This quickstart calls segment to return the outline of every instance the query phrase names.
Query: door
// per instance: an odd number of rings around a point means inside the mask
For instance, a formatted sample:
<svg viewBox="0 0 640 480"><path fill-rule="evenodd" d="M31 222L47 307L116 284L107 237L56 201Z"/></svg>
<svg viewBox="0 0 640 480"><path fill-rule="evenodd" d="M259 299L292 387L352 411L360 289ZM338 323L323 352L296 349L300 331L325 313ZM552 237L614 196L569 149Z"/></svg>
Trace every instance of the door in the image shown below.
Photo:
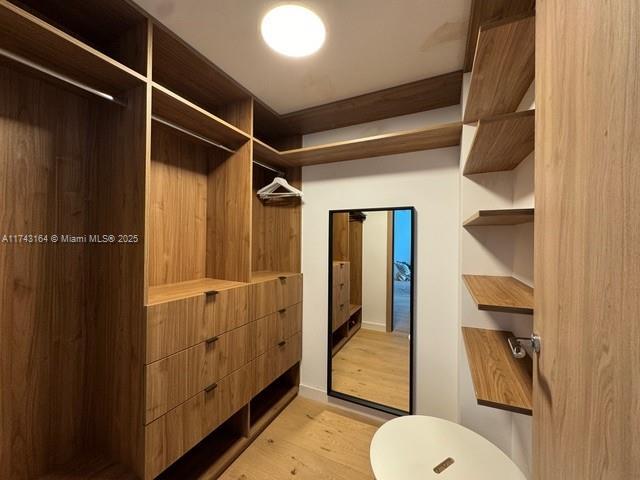
<svg viewBox="0 0 640 480"><path fill-rule="evenodd" d="M542 350L534 367L534 477L538 480L628 480L640 478L640 96L640 1L538 0L536 10L536 123L535 302L534 329L542 336Z"/></svg>

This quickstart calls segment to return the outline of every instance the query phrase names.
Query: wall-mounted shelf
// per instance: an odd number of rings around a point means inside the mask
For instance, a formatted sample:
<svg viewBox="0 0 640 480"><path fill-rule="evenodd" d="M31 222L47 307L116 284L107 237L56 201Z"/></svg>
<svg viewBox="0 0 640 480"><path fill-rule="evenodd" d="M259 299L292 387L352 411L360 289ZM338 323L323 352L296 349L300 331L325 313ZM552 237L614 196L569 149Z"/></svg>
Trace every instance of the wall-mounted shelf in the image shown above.
<svg viewBox="0 0 640 480"><path fill-rule="evenodd" d="M239 129L158 84L154 83L153 87L152 108L153 114L178 126L231 149L236 149L248 141L250 137Z"/></svg>
<svg viewBox="0 0 640 480"><path fill-rule="evenodd" d="M512 335L511 332L462 327L463 336L475 392L478 404L528 415L532 415L532 359L528 356L521 359L514 358L509 348L507 341L508 337Z"/></svg>
<svg viewBox="0 0 640 480"><path fill-rule="evenodd" d="M274 166L285 167L294 166L287 162L283 158L281 152L265 143L254 137L253 142L253 151L254 159L261 161Z"/></svg>
<svg viewBox="0 0 640 480"><path fill-rule="evenodd" d="M0 48L34 63L108 94L116 95L132 87L145 83L147 78L140 74L29 13L10 3L3 1L0 5Z"/></svg>
<svg viewBox="0 0 640 480"><path fill-rule="evenodd" d="M533 222L534 218L534 208L527 208L525 209L511 209L489 210L481 210L476 213L466 220L463 224L464 227L477 226L494 226L515 225Z"/></svg>
<svg viewBox="0 0 640 480"><path fill-rule="evenodd" d="M447 147L459 145L462 127L458 122L418 129L380 135L310 147L280 152L284 160L296 165L301 166L329 163L403 153Z"/></svg>
<svg viewBox="0 0 640 480"><path fill-rule="evenodd" d="M535 65L535 18L532 14L502 20L484 25L480 29L467 99L463 119L463 123L473 123L485 117L514 112L534 79Z"/></svg>
<svg viewBox="0 0 640 480"><path fill-rule="evenodd" d="M477 128L470 151L465 164L463 174L465 175L512 170L534 150L535 109L519 112L511 113L480 119Z"/></svg>
<svg viewBox="0 0 640 480"><path fill-rule="evenodd" d="M534 304L533 289L527 285L512 277L498 276L470 275L463 275L464 282L479 310L506 312L528 314L533 314Z"/></svg>
<svg viewBox="0 0 640 480"><path fill-rule="evenodd" d="M199 279L171 284L152 286L148 288L148 300L147 305L153 305L196 296L211 291L217 291L224 290L244 285L244 283L231 281L208 278Z"/></svg>

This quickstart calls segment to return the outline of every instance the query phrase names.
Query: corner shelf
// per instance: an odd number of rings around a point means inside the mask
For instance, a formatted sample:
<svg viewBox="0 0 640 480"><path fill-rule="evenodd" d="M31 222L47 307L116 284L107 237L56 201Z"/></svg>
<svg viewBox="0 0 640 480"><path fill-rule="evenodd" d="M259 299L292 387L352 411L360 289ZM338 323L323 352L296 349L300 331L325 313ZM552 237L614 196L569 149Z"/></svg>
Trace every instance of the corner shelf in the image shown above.
<svg viewBox="0 0 640 480"><path fill-rule="evenodd" d="M304 166L337 162L388 155L455 146L460 144L462 125L456 122L418 129L392 133L333 143L284 151L280 153L285 162L298 166Z"/></svg>
<svg viewBox="0 0 640 480"><path fill-rule="evenodd" d="M146 77L47 23L35 16L6 1L1 1L0 6L0 48L34 63L108 94L116 96L128 89L146 83Z"/></svg>
<svg viewBox="0 0 640 480"><path fill-rule="evenodd" d="M250 137L239 129L158 84L154 82L152 96L152 110L154 115L161 118L226 147L232 149L236 149L248 141Z"/></svg>
<svg viewBox="0 0 640 480"><path fill-rule="evenodd" d="M462 331L477 402L481 405L528 415L532 415L532 359L528 355L521 359L513 358L507 342L508 337L512 335L511 332L464 327Z"/></svg>
<svg viewBox="0 0 640 480"><path fill-rule="evenodd" d="M500 276L463 275L464 282L479 310L529 314L533 314L534 306L533 288L512 277Z"/></svg>
<svg viewBox="0 0 640 480"><path fill-rule="evenodd" d="M534 218L534 208L527 208L525 209L511 209L489 210L480 210L469 218L463 223L463 227L478 226L493 226L516 225L533 222Z"/></svg>
<svg viewBox="0 0 640 480"><path fill-rule="evenodd" d="M480 119L477 128L464 168L463 175L512 170L534 150L535 116L535 109L518 112Z"/></svg>
<svg viewBox="0 0 640 480"><path fill-rule="evenodd" d="M473 123L484 117L513 112L516 110L534 79L535 67L535 16L529 15L509 18L481 26L479 34L466 105L464 110L463 123Z"/></svg>
<svg viewBox="0 0 640 480"><path fill-rule="evenodd" d="M282 158L281 152L254 137L253 140L253 151L254 159L265 162L274 166L285 167L293 166Z"/></svg>
<svg viewBox="0 0 640 480"><path fill-rule="evenodd" d="M204 294L208 291L217 290L219 291L246 285L245 283L232 281L206 278L205 278L170 284L153 286L149 287L147 306L193 297Z"/></svg>

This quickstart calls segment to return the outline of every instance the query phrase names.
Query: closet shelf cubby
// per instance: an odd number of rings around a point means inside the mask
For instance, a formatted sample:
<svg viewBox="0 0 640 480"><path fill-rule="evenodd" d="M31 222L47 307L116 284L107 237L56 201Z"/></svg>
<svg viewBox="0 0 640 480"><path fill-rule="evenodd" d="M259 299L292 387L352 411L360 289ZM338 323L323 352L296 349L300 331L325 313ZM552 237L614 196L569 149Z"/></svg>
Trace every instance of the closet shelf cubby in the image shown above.
<svg viewBox="0 0 640 480"><path fill-rule="evenodd" d="M219 291L241 286L247 284L240 282L207 278L199 279L164 285L150 286L148 292L148 305L153 305L192 297L200 295L208 292Z"/></svg>
<svg viewBox="0 0 640 480"><path fill-rule="evenodd" d="M235 149L247 142L250 138L246 133L162 86L154 83L153 88L152 105L153 115L165 120L230 149Z"/></svg>
<svg viewBox="0 0 640 480"><path fill-rule="evenodd" d="M360 305L350 304L349 317L351 317L356 313L361 310L362 306Z"/></svg>
<svg viewBox="0 0 640 480"><path fill-rule="evenodd" d="M515 112L534 79L535 65L535 15L527 14L500 20L480 27L468 95L463 117L463 123L473 123L485 117L501 114Z"/></svg>
<svg viewBox="0 0 640 480"><path fill-rule="evenodd" d="M303 166L330 163L404 153L455 146L460 144L462 125L457 122L410 130L391 133L326 144L282 151L277 150L254 138L254 154L257 158L279 166Z"/></svg>
<svg viewBox="0 0 640 480"><path fill-rule="evenodd" d="M535 110L528 110L519 112L511 113L485 118L479 120L473 142L465 164L463 173L465 176L474 174L512 170L520 164L534 149Z"/></svg>
<svg viewBox="0 0 640 480"><path fill-rule="evenodd" d="M516 225L533 222L534 218L534 208L526 208L524 209L510 209L488 210L480 210L466 220L463 224L464 227L479 226L495 226Z"/></svg>
<svg viewBox="0 0 640 480"><path fill-rule="evenodd" d="M3 0L0 4L0 49L27 61L107 94L115 96L147 81L144 76L33 15Z"/></svg>
<svg viewBox="0 0 640 480"><path fill-rule="evenodd" d="M533 288L512 277L502 276L468 275L463 275L464 282L479 310L529 314L533 314L534 305Z"/></svg>
<svg viewBox="0 0 640 480"><path fill-rule="evenodd" d="M521 359L514 358L508 345L507 339L513 335L508 331L488 330L476 328L462 327L463 337L476 397L479 405L491 407L532 416L532 359L528 355Z"/></svg>

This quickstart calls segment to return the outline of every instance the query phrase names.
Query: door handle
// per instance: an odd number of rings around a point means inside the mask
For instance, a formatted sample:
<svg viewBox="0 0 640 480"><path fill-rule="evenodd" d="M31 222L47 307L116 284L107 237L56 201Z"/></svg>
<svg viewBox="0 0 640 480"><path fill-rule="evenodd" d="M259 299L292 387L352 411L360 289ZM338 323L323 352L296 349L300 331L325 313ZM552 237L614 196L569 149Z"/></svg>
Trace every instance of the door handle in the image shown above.
<svg viewBox="0 0 640 480"><path fill-rule="evenodd" d="M525 337L519 337L511 336L507 339L509 347L514 358L524 358L526 355L526 350L524 349L524 345L530 345L532 349L535 353L540 353L542 340L540 336L532 333L529 338Z"/></svg>

